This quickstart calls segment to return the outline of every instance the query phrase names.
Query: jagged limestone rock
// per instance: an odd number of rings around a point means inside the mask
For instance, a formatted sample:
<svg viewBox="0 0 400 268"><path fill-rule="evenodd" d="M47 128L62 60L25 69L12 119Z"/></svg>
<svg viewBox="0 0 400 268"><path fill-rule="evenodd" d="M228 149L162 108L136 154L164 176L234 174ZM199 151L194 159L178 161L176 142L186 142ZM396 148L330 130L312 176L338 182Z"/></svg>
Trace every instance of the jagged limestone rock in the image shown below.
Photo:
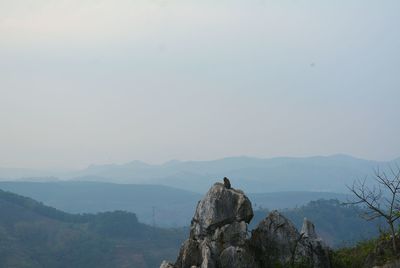
<svg viewBox="0 0 400 268"><path fill-rule="evenodd" d="M253 218L253 212L250 200L246 197L242 191L226 187L221 183L216 183L207 193L203 199L198 204L191 225L190 237L182 246L178 257L174 267L179 268L189 268L193 266L203 268L234 267L241 267L246 268L251 258L247 251L246 245L247 233L247 223ZM233 262L235 266L231 266Z"/></svg>
<svg viewBox="0 0 400 268"><path fill-rule="evenodd" d="M216 183L198 204L191 225L189 239L183 243L178 257L174 265L163 261L161 268L261 268L290 266L294 264L304 263L307 267L320 268L330 268L328 250L317 235L313 224L305 218L301 234L292 223L277 211L272 212L252 232L252 237L248 238L248 224L253 216L253 212L250 201L242 191L226 187L221 183Z"/></svg>
<svg viewBox="0 0 400 268"><path fill-rule="evenodd" d="M214 232L212 236L213 241L218 241L224 248L228 246L228 245L243 246L245 243L247 236L247 224L243 221L239 222L233 222L232 224L228 224L216 229Z"/></svg>
<svg viewBox="0 0 400 268"><path fill-rule="evenodd" d="M233 189L233 188L228 189L221 183L216 183L207 193L205 197L198 203L195 214L192 220L191 231L191 235L197 238L201 238L213 233L218 228L230 223L243 221L249 223L253 216L253 212L250 200L246 197L242 191Z"/></svg>
<svg viewBox="0 0 400 268"><path fill-rule="evenodd" d="M311 265L313 265L309 267L322 268L327 268L331 267L330 262L329 254L329 250L328 248L323 242L320 238L314 239L305 238L302 242L302 244L304 249L302 257Z"/></svg>
<svg viewBox="0 0 400 268"><path fill-rule="evenodd" d="M312 260L313 267L330 267L329 252L328 247L324 244L323 240L319 237L315 231L315 227L313 223L306 218L304 218L302 229L301 231L302 241L301 241L304 248L304 254L308 259Z"/></svg>
<svg viewBox="0 0 400 268"><path fill-rule="evenodd" d="M242 247L240 247L230 246L226 248L221 252L219 261L220 265L219 267L224 268L240 267L243 268L252 268L256 267L256 266L254 262L254 258L251 254L250 255L248 250L246 250Z"/></svg>
<svg viewBox="0 0 400 268"><path fill-rule="evenodd" d="M262 267L274 267L277 263L290 266L297 263L307 265L307 267L330 268L329 256L327 247L323 244L321 239L315 233L314 225L306 219L303 232L299 233L293 224L286 218L277 211L272 211L258 226L252 233L251 242L252 249L254 250L257 263Z"/></svg>
<svg viewBox="0 0 400 268"><path fill-rule="evenodd" d="M177 260L175 264L175 266L180 267L185 267L200 266L202 261L202 253L200 249L200 245L198 241L189 238L189 239L184 242L180 250L180 252Z"/></svg>
<svg viewBox="0 0 400 268"><path fill-rule="evenodd" d="M301 230L301 234L305 237L312 239L318 239L317 235L315 231L315 227L313 223L306 218L304 218L303 225Z"/></svg>
<svg viewBox="0 0 400 268"><path fill-rule="evenodd" d="M160 267L161 268L174 268L174 265L166 261L163 261Z"/></svg>
<svg viewBox="0 0 400 268"><path fill-rule="evenodd" d="M273 267L274 264L280 263L289 264L294 261L295 256L294 252L297 248L298 242L300 238L300 235L294 225L287 219L277 211L272 211L264 220L260 222L256 229L252 230L251 245L255 252L256 250L256 257L259 264L263 267Z"/></svg>

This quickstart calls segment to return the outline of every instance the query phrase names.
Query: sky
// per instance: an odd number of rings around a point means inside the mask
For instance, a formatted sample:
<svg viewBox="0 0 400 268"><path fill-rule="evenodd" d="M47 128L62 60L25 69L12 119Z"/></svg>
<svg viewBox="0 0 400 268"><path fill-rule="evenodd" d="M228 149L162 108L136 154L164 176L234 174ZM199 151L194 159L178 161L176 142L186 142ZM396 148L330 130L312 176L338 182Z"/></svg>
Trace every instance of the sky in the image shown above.
<svg viewBox="0 0 400 268"><path fill-rule="evenodd" d="M260 157L325 155L343 153L374 160L389 160L400 156L400 29L400 1L348 0L344 1L234 0L16 0L0 0L0 167L53 168L81 168L90 164L123 163L137 159L150 163L161 163L172 159L187 160L205 160L242 155Z"/></svg>

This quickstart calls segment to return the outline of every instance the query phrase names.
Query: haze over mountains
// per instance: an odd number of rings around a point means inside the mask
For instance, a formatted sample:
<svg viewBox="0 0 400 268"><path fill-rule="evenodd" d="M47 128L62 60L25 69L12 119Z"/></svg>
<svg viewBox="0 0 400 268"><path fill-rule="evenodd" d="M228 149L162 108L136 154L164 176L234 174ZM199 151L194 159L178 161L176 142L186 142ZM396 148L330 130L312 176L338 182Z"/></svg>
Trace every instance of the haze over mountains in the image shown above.
<svg viewBox="0 0 400 268"><path fill-rule="evenodd" d="M148 185L118 184L95 182L72 182L0 182L0 189L26 196L37 200L45 204L70 213L94 213L118 210L128 211L136 214L140 221L148 224L166 227L181 226L188 226L195 206L202 196L196 193L165 186L155 185Z"/></svg>
<svg viewBox="0 0 400 268"><path fill-rule="evenodd" d="M5 180L14 180L18 179L29 180L52 181L56 180L95 181L131 184L153 184L170 186L185 190L201 193L205 192L214 181L226 176L230 178L234 187L244 189L248 192L259 193L282 191L321 191L347 193L346 185L351 184L355 179L364 177L372 174L376 167L385 168L396 163L400 163L400 158L386 162L361 159L346 155L333 155L331 156L320 156L299 158L289 157L270 158L266 159L246 157L232 157L209 161L172 161L159 165L153 165L138 161L122 164L92 165L85 169L76 171L43 171L24 169L14 169L0 168L0 179Z"/></svg>
<svg viewBox="0 0 400 268"><path fill-rule="evenodd" d="M30 198L0 190L0 250L0 267L138 267L157 267L161 260L166 258L171 259L178 253L179 247L190 230L186 228L163 229L143 224L137 219L136 214L122 211L118 211L93 214L70 214L42 204ZM305 216L318 225L318 231L330 246L339 246L345 243L353 244L363 238L372 236L377 234L376 223L363 220L357 216L359 209L352 207L343 207L335 200L325 201L320 200L292 210L281 211L299 227ZM24 187L40 188L50 196L49 190L56 190L53 194L53 198L57 199L62 192L55 187L57 183L36 183L14 182L7 186L18 185ZM268 214L268 210L257 210L251 224L253 229ZM82 187L81 192L69 200L80 197L88 188ZM73 188L83 183L71 182L69 188ZM158 189L162 192L172 190L165 187ZM98 183L88 183L99 189ZM1 183L0 188L6 187L8 183ZM103 186L114 187L103 183ZM107 194L103 199L109 199ZM138 205L146 203L141 201Z"/></svg>
<svg viewBox="0 0 400 268"><path fill-rule="evenodd" d="M26 169L0 169L0 188L9 191L33 198L46 204L71 213L93 213L116 210L135 212L141 222L165 227L188 226L195 206L204 192L215 182L226 176L230 178L233 188L245 189L255 209L279 209L299 207L313 200L324 199L346 200L348 192L346 185L350 185L354 180L373 174L375 168L385 168L400 162L399 159L387 162L383 162L360 159L345 155L298 158L285 157L266 159L243 157L234 157L211 161L172 161L159 165L152 165L137 161L119 165L92 165L83 170L65 172L45 171L33 171Z"/></svg>
<svg viewBox="0 0 400 268"><path fill-rule="evenodd" d="M109 211L120 210L132 212L136 214L141 222L162 227L167 227L188 226L193 215L193 211L202 195L197 193L165 186L155 185L119 184L96 182L78 182L74 181L60 182L19 182L0 182L0 189L15 193L35 199L45 204L70 213L95 213ZM253 194L249 193L249 197L253 204L254 208L278 209L291 208L303 205L313 200L324 199L333 199L344 200L347 196L342 194L323 192L294 192L255 193Z"/></svg>

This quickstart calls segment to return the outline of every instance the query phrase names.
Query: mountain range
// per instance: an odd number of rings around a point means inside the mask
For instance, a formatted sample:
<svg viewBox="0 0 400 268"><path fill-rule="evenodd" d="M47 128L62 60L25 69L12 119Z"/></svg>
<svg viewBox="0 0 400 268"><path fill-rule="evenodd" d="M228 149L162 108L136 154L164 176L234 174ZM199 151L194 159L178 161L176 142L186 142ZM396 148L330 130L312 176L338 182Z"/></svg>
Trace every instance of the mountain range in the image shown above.
<svg viewBox="0 0 400 268"><path fill-rule="evenodd" d="M282 191L319 191L348 193L346 185L350 185L356 179L371 175L377 167L386 168L400 162L400 158L390 161L377 161L361 159L346 155L333 155L331 156L319 156L298 158L288 157L270 158L266 159L246 157L232 157L209 161L171 161L158 165L153 165L138 161L122 164L92 165L85 169L74 171L43 171L24 169L0 169L0 179L5 180L14 180L18 179L38 181L49 181L64 180L109 182L129 184L153 184L169 186L198 193L205 192L212 183L226 176L230 178L233 187L245 189L249 192L260 193Z"/></svg>

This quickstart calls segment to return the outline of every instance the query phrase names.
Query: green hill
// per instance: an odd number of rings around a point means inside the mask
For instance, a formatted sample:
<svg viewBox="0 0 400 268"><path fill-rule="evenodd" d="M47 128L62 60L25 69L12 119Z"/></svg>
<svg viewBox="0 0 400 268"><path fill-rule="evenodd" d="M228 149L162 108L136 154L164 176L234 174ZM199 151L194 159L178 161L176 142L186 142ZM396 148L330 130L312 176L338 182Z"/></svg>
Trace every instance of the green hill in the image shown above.
<svg viewBox="0 0 400 268"><path fill-rule="evenodd" d="M12 181L8 182L0 182L0 189L6 190L11 192L32 198L45 204L70 213L95 213L109 211L120 210L132 212L136 214L141 223L153 224L153 207L155 211L154 218L156 225L160 227L167 227L188 226L193 215L193 210L201 196L200 194L165 186L157 185L117 184L113 183L68 181L64 182L39 182Z"/></svg>
<svg viewBox="0 0 400 268"><path fill-rule="evenodd" d="M173 259L186 233L185 229L163 229L151 227L137 221L136 214L119 211L94 214L70 214L44 205L32 199L0 190L0 241L0 267L133 267L137 268L146 267L156 267L164 259Z"/></svg>

